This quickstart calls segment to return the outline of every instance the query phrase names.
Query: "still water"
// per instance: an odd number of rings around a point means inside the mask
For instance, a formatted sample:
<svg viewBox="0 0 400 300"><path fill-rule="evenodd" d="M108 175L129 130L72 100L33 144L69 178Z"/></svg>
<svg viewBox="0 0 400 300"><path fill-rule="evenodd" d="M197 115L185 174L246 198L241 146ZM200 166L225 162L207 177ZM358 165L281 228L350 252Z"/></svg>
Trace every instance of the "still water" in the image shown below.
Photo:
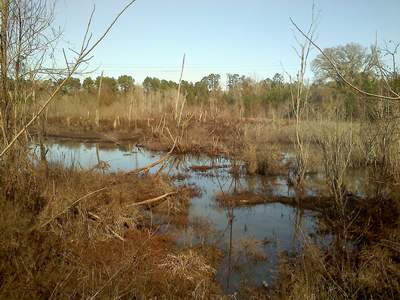
<svg viewBox="0 0 400 300"><path fill-rule="evenodd" d="M224 254L223 261L217 271L217 278L224 290L229 293L235 292L243 282L247 285L258 285L272 282L275 276L279 253L283 251L291 252L300 250L304 238L312 236L315 241L322 244L329 243L330 237L318 235L315 222L315 216L313 212L284 205L278 203L257 205L230 209L220 206L216 201L216 195L220 193L228 194L239 191L248 191L262 194L267 192L273 195L284 196L291 196L295 193L287 184L285 178L278 176L272 177L260 176L232 175L230 171L232 164L239 164L223 157L215 158L204 156L175 157L170 163L170 168L164 169L172 174L183 174L182 179L174 181L178 185L194 185L202 192L191 200L189 215L189 226L180 232L178 240L179 244L185 246L194 246L202 243L216 245ZM99 158L108 164L107 172L128 171L146 166L162 157L164 153L151 152L139 146L133 145L116 146L109 144L94 144L71 142L49 141L47 145L48 149L48 160L56 162L61 162L66 166L74 165L86 169L90 169L97 165ZM219 166L206 171L198 172L192 170L191 166ZM314 194L318 191L310 189L306 193ZM159 167L155 167L149 172L156 172ZM199 232L199 227L204 228Z"/></svg>

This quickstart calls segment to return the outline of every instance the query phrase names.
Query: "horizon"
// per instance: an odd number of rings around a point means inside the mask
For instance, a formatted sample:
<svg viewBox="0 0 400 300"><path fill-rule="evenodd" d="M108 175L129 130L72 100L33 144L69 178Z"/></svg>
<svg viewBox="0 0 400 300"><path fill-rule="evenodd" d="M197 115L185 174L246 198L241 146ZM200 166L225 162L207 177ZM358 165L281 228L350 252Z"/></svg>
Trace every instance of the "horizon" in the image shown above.
<svg viewBox="0 0 400 300"><path fill-rule="evenodd" d="M116 78L120 75L131 75L137 84L142 82L148 76L177 82L179 78L182 58L185 53L186 59L183 80L195 82L212 73L221 74L221 85L225 86L226 74L241 74L257 81L272 77L276 73L284 74L287 79L286 72L293 76L296 72L299 64L297 56L293 48L296 44L295 32L289 20L290 16L302 29L310 25L313 1L299 0L297 6L289 1L280 2L253 0L245 3L222 0L215 4L212 0L183 2L176 0L165 1L157 0L137 0L113 28L110 34L96 50L89 66L93 73L77 77L82 79L89 76L95 79L103 71L105 76ZM377 41L380 46L400 35L399 22L394 16L400 5L399 1L386 1L384 7L380 1L364 1L358 0L348 3L343 0L333 2L325 0L315 2L315 9L319 16L316 31L316 42L322 48L334 47L354 42L368 48ZM85 27L94 4L96 8L91 29L95 38L101 33L127 1L119 1L118 5L104 0L83 2L75 0L68 1L62 0L57 3L55 21L64 30L60 48L77 48L83 36ZM315 49L310 53L309 64L318 53ZM308 67L307 78L312 80L313 74ZM58 64L62 65L63 60L58 50ZM339 14L343 20L338 22Z"/></svg>

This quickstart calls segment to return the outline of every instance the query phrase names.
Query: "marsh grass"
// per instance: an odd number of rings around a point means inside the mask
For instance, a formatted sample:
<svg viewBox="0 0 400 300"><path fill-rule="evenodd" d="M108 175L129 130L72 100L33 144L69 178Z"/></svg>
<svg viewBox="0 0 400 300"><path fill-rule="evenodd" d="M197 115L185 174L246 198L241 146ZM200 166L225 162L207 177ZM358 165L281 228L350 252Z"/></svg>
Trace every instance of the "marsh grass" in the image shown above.
<svg viewBox="0 0 400 300"><path fill-rule="evenodd" d="M126 177L122 174L105 175L100 172L85 172L53 166L37 168L23 162L2 167L13 176L2 176L2 197L7 200L2 204L10 217L4 223L6 241L2 245L5 259L6 288L13 287L11 269L16 268L30 288L47 296L54 290L60 293L72 292L82 297L100 294L106 297L121 296L153 297L157 296L206 298L211 296L215 287L211 284L212 264L204 253L174 251L170 237L154 234L153 217L157 214L163 221L179 226L187 226L190 189L182 189L179 194L155 206L125 209L124 204L153 198L170 191L174 188L165 177ZM316 113L301 121L302 155L307 158L304 175L323 171L325 187L331 194L318 197L307 197L298 202L291 198L279 198L279 202L294 206L299 204L320 213L320 231L334 235L332 244L324 247L308 242L300 256L283 258L276 286L249 291L256 299L271 297L281 299L328 299L399 298L398 254L399 250L398 224L400 208L396 187L399 182L398 150L399 140L397 119L390 120L386 117L354 121L332 116L323 119ZM287 175L290 182L291 170L299 169L295 162L301 161L297 149L290 148L296 138L296 123L285 113L272 113L256 105L244 108L211 98L202 103L185 103L180 124L176 122L174 111L176 96L176 90L146 93L138 87L132 97L124 95L105 95L99 106L90 94L64 95L49 110L46 120L46 132L50 134L103 140L111 136L113 143L131 139L155 150L170 150L174 138L179 137L178 153L223 155L245 163L249 175ZM49 250L47 246L28 257L11 255L14 244L24 244L28 252L34 251L27 246L29 234L18 235L35 225L45 223L50 220L49 224L34 230L41 242L32 246L51 245L55 258L51 258L51 268L57 268L61 262L68 267L54 280L45 277L46 262L40 267L32 259ZM346 181L349 171L363 168L368 175L366 185L370 185L362 197L350 193ZM246 205L272 201L261 196L255 197L243 191L225 199L217 195L216 200L224 205L251 199ZM105 185L111 188L72 206L73 201ZM190 267L208 271L196 273L196 285L188 273ZM239 164L233 164L232 173L239 177L243 175ZM135 247L146 239L148 248L142 253ZM89 261L93 248L104 256ZM250 242L242 248L251 253L256 247ZM108 258L108 251L116 253L118 257ZM78 284L76 278L87 278ZM282 157L287 153L295 154L290 157ZM128 257L137 257L134 263ZM23 271L27 264L29 272ZM172 268L175 272L165 272Z"/></svg>
<svg viewBox="0 0 400 300"><path fill-rule="evenodd" d="M398 250L388 247L388 245L378 244L372 247L365 245L361 251L354 253L349 260L340 253L329 252L313 243L309 241L306 245L301 255L293 260L287 256L283 255L281 259L281 267L278 280L279 284L272 299L368 299L373 297L375 299L394 299L398 298L400 291L398 265L395 261L398 254ZM397 241L391 240L398 245L398 236Z"/></svg>
<svg viewBox="0 0 400 300"><path fill-rule="evenodd" d="M20 160L16 169L1 165L1 218L0 227L3 233L0 248L1 298L13 299L26 297L59 299L72 298L138 298L163 297L167 299L186 298L196 294L199 299L207 299L210 295L219 292L214 282L213 270L206 259L194 251L180 253L172 237L158 232L147 212L176 216L186 214L191 193L189 189L182 187L179 193L156 207L140 207L128 205L163 194L173 188L167 177L159 176L139 176L120 173L112 174L105 174L101 172L82 170L76 166L67 168L58 163L49 163L47 171L30 160ZM174 272L165 272L166 267L159 263L169 261L171 257L186 258L188 254L190 263L199 262L195 266L203 266L196 276L196 282L181 275L188 271L185 265L177 264ZM6 171L11 172L9 176L3 176ZM97 190L102 192L92 193Z"/></svg>

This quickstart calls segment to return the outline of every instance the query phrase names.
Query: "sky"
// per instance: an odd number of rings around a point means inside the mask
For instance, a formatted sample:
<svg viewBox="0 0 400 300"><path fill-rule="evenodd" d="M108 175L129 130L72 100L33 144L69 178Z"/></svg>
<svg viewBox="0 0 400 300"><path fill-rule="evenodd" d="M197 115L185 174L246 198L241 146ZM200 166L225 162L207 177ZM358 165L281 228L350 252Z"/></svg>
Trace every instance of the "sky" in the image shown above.
<svg viewBox="0 0 400 300"><path fill-rule="evenodd" d="M94 56L90 63L91 77L96 77L103 71L106 76L117 77L122 74L130 75L140 84L146 76L178 81L183 54L187 54L183 80L196 81L211 73L219 73L224 80L227 73L237 73L259 80L271 77L276 73L284 73L295 74L299 64L299 60L294 49L296 45L295 32L290 22L290 17L302 28L307 28L310 24L313 1L304 0L137 0L117 22L110 33L94 52ZM314 0L318 16L316 42L322 48L338 46L351 42L357 42L366 47L377 42L382 45L387 41L392 40L400 42L400 0ZM79 48L83 37L88 19L94 4L96 9L91 28L94 38L99 36L128 1L122 0L58 0L56 8L55 25L64 31L58 48ZM318 52L312 51L310 59L316 56ZM312 79L312 71L306 74Z"/></svg>

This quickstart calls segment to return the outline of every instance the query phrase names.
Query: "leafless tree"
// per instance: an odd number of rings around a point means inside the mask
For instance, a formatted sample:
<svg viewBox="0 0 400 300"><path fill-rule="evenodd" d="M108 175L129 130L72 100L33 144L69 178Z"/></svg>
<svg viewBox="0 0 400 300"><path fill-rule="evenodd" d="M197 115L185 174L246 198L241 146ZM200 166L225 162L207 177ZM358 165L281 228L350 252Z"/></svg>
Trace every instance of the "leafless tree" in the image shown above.
<svg viewBox="0 0 400 300"><path fill-rule="evenodd" d="M305 84L305 75L307 68L308 60L312 44L311 44L309 39L304 39L300 40L296 35L295 37L298 45L295 49L296 52L300 61L300 66L295 82L292 82L291 94L293 109L296 124L295 128L296 130L295 143L296 155L295 182L297 187L301 188L304 182L306 170L307 169L308 153L304 139L301 120L306 107L308 95L308 88ZM315 35L316 25L316 21L315 7L313 4L311 22L306 35L313 37ZM295 23L290 19L293 24Z"/></svg>
<svg viewBox="0 0 400 300"><path fill-rule="evenodd" d="M2 6L1 35L0 40L1 90L2 94L1 111L2 135L6 145L0 153L1 159L34 122L38 119L72 75L78 72L80 68L89 61L94 50L103 40L120 17L136 0L129 1L117 15L103 33L95 40L90 32L91 24L95 9L93 9L88 22L80 48L76 50L70 49L73 57L69 60L64 49L65 68L57 70L44 68L45 51L52 47L58 36L54 34L50 39L48 33L51 27L54 9L54 1L40 0L2 0ZM58 85L30 120L23 124L16 124L12 117L12 112L17 106L22 88L15 89L17 84L10 90L10 82L21 82L27 78L33 79L40 74L50 74L56 72L64 74L65 79ZM10 98L10 94L15 95Z"/></svg>
<svg viewBox="0 0 400 300"><path fill-rule="evenodd" d="M389 42L385 43L384 54L385 56L389 56L391 60L392 66L392 72L391 72L393 79L396 79L397 77L397 69L396 58L398 54L399 46L400 48L400 43L395 43L395 42L390 40Z"/></svg>
<svg viewBox="0 0 400 300"><path fill-rule="evenodd" d="M2 3L2 14L1 43L0 49L1 53L1 91L2 95L1 102L1 111L3 131L6 141L11 135L15 134L14 130L24 122L24 115L16 110L31 96L34 81L42 71L43 63L45 59L49 57L60 35L60 31L55 30L52 26L54 19L54 12L55 2L48 0L22 0L18 1L14 0L4 0Z"/></svg>

